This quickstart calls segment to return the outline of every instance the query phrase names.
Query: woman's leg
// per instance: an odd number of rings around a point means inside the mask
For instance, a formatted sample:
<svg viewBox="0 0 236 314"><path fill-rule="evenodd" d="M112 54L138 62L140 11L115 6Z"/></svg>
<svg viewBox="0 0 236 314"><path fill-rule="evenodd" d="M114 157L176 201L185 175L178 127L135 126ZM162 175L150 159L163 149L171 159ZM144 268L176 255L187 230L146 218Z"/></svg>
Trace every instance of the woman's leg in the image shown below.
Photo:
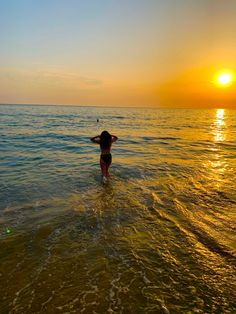
<svg viewBox="0 0 236 314"><path fill-rule="evenodd" d="M106 168L106 164L101 158L100 160L100 164L102 175L102 176L106 176L107 172Z"/></svg>
<svg viewBox="0 0 236 314"><path fill-rule="evenodd" d="M109 175L109 171L108 170L111 164L111 162L110 162L106 164L106 177L110 176Z"/></svg>

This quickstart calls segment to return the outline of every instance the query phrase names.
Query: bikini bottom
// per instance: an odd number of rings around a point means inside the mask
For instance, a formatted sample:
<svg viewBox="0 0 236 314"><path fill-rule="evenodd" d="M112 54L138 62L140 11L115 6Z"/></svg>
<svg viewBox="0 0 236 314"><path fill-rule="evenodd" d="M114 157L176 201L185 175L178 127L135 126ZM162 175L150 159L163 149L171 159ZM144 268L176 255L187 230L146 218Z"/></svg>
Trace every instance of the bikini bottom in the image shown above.
<svg viewBox="0 0 236 314"><path fill-rule="evenodd" d="M101 157L100 155L102 162L103 160L106 164L110 164L112 160L112 156L110 152L109 154L101 154Z"/></svg>

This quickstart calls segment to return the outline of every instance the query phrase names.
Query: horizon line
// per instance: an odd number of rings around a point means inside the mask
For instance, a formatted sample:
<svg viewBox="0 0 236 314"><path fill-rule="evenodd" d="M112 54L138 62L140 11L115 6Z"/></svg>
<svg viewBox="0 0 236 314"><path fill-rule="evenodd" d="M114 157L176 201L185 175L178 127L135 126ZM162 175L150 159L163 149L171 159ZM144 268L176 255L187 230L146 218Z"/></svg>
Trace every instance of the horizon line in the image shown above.
<svg viewBox="0 0 236 314"><path fill-rule="evenodd" d="M204 106L200 107L180 106L175 107L173 106L131 106L111 105L89 105L69 104L48 104L28 103L0 103L1 106L6 106L10 105L15 106L50 106L57 107L55 106L68 107L85 107L112 108L126 108L131 109L129 108L140 109L201 109L199 110L206 109L224 109L235 110L236 108L232 108L216 106Z"/></svg>

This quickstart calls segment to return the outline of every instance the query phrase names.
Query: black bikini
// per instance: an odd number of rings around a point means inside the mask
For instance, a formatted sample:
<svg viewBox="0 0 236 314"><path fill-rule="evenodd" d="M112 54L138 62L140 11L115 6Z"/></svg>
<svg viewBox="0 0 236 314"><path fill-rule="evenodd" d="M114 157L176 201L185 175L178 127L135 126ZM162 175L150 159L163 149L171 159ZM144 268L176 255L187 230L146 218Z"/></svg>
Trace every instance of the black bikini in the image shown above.
<svg viewBox="0 0 236 314"><path fill-rule="evenodd" d="M107 153L109 154L101 154L100 158L101 156L101 160L102 160L106 163L108 164L111 163L112 159L112 157L111 153Z"/></svg>

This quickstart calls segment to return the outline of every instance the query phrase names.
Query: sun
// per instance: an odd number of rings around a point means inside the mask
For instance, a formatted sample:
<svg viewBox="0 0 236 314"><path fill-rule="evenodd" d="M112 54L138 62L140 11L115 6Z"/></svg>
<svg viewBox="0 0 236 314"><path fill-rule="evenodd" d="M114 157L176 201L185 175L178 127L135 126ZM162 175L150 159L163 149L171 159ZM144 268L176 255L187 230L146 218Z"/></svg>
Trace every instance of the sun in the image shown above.
<svg viewBox="0 0 236 314"><path fill-rule="evenodd" d="M219 75L218 78L218 83L224 85L226 85L232 82L232 75L229 73L223 73Z"/></svg>
<svg viewBox="0 0 236 314"><path fill-rule="evenodd" d="M226 70L228 71L221 71L216 74L215 79L215 83L220 87L227 87L233 83L234 76L232 71Z"/></svg>

